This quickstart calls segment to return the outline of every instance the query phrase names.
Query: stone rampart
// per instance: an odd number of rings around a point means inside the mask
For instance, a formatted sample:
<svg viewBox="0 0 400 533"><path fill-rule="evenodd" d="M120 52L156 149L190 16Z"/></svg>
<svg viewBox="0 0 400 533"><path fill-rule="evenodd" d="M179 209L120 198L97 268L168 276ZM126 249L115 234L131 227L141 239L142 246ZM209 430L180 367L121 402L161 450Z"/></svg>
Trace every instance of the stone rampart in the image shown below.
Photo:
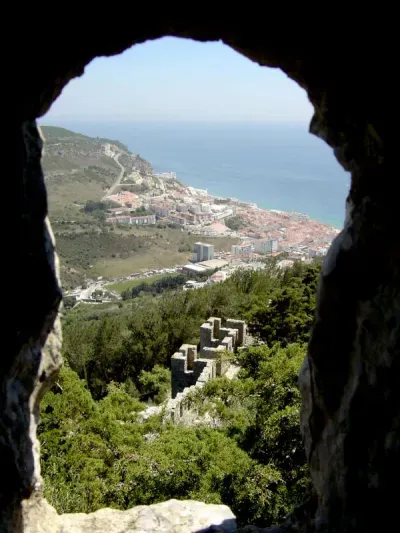
<svg viewBox="0 0 400 533"><path fill-rule="evenodd" d="M172 398L166 403L164 419L166 420L170 420L176 424L183 421L189 417L193 416L196 412L193 407L190 395L197 389L202 388L206 382L214 378L215 376L215 370L216 366L212 359L205 361L204 367L195 384L184 388L182 392L178 392L175 397Z"/></svg>
<svg viewBox="0 0 400 533"><path fill-rule="evenodd" d="M224 375L230 364L222 360L219 356L219 352L224 351L228 351L235 352L238 347L246 345L247 341L247 329L245 321L228 319L223 328L221 318L211 317L200 327L200 339L199 352L196 345L183 344L178 351L171 357L171 390L172 400L187 389L199 383L203 383L218 376Z"/></svg>

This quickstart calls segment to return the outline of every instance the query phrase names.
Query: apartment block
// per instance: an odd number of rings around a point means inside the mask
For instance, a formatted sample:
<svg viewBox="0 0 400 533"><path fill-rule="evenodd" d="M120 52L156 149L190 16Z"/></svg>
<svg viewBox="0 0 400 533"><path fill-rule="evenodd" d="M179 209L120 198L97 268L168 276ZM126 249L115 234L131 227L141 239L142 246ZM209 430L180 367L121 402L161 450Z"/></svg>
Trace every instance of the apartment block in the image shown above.
<svg viewBox="0 0 400 533"><path fill-rule="evenodd" d="M247 244L243 245L233 245L231 248L231 253L233 256L248 255L252 253L253 252L253 248L252 244Z"/></svg>
<svg viewBox="0 0 400 533"><path fill-rule="evenodd" d="M214 245L209 244L200 242L198 242L194 244L193 262L199 262L212 260L214 257Z"/></svg>
<svg viewBox="0 0 400 533"><path fill-rule="evenodd" d="M277 251L278 249L278 241L275 239L262 239L254 241L254 251L260 254L270 254Z"/></svg>

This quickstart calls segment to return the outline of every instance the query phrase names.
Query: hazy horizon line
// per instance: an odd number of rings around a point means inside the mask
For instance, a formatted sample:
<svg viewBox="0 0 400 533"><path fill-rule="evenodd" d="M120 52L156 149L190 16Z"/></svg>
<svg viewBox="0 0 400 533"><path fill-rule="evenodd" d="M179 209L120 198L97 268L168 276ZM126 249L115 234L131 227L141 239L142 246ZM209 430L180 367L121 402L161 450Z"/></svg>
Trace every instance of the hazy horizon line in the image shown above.
<svg viewBox="0 0 400 533"><path fill-rule="evenodd" d="M44 125L54 125L58 122L70 122L93 123L99 124L116 123L121 124L144 123L167 124L229 124L234 123L238 124L271 125L277 126L282 125L294 125L307 126L310 124L311 118L308 120L300 120L284 121L280 120L276 121L272 120L257 120L235 119L217 119L213 120L201 119L146 119L142 118L138 119L133 118L129 119L120 119L113 117L105 118L83 117L55 117L51 118L47 117L41 117L36 120Z"/></svg>

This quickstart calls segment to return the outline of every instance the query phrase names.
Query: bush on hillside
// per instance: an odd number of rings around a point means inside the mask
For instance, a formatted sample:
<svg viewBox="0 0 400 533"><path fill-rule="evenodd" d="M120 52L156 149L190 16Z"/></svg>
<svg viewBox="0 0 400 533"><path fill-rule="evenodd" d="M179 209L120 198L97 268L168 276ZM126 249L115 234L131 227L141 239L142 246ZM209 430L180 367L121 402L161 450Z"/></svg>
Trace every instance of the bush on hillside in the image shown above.
<svg viewBox="0 0 400 533"><path fill-rule="evenodd" d="M58 382L44 397L39 435L42 447L42 467L46 496L59 512L88 512L106 506L124 509L141 504L148 504L173 498L193 499L230 505L240 524L251 522L262 527L278 522L302 500L309 488L309 479L299 426L300 395L296 378L305 355L305 344L313 318L313 299L320 266L299 264L287 272L279 272L271 263L261 272L238 272L225 282L196 291L166 293L155 299L144 298L119 306L79 307L68 312L64 320L64 357L70 366L63 369ZM182 343L198 343L199 325L209 316L246 318L252 326L253 335L269 344L251 347L236 354L241 368L237 379L216 378L194 395L193 400L204 420L212 421L218 430L203 426L192 428L163 424L159 416L140 422L137 413L145 407L137 398L159 402L168 394L170 357ZM267 315L270 321L269 330L262 321ZM296 334L300 342L292 343Z"/></svg>

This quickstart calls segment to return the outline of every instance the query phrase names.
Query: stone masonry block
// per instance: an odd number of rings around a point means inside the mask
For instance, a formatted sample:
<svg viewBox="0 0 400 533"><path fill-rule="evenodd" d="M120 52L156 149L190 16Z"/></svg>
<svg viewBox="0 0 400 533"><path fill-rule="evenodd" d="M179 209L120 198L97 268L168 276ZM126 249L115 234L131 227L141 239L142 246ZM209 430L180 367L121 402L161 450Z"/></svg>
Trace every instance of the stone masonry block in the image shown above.
<svg viewBox="0 0 400 533"><path fill-rule="evenodd" d="M219 339L213 337L213 325L209 323L204 323L200 329L200 354L202 358L204 348L217 347L219 343Z"/></svg>
<svg viewBox="0 0 400 533"><path fill-rule="evenodd" d="M228 337L227 335L221 342L221 346L223 346L225 350L232 351L233 349L233 341L232 337Z"/></svg>
<svg viewBox="0 0 400 533"><path fill-rule="evenodd" d="M201 355L203 359L215 359L217 356L218 348L210 347L204 347Z"/></svg>
<svg viewBox="0 0 400 533"><path fill-rule="evenodd" d="M178 352L176 352L171 358L171 371L172 373L176 373L185 372L187 369L187 357L185 357L182 353Z"/></svg>
<svg viewBox="0 0 400 533"><path fill-rule="evenodd" d="M210 317L207 322L211 324L213 327L213 337L216 339L220 338L219 337L219 331L222 324L221 318L214 317Z"/></svg>
<svg viewBox="0 0 400 533"><path fill-rule="evenodd" d="M183 344L179 349L179 351L183 356L187 358L188 348L189 345L185 344Z"/></svg>
<svg viewBox="0 0 400 533"><path fill-rule="evenodd" d="M229 362L218 359L218 352L226 350L231 351L236 350L238 346L242 345L242 340L246 338L246 324L242 321L229 319L225 327L221 327L221 319L216 317L210 317L207 322L203 323L200 329L200 353L198 353L196 345L183 344L178 351L171 358L171 393L172 398L180 398L180 394L186 389L199 383L203 384L217 376L223 376L229 366ZM174 411L179 412L178 408Z"/></svg>
<svg viewBox="0 0 400 533"><path fill-rule="evenodd" d="M192 370L194 368L194 364L197 358L197 346L195 345L188 345L187 365L188 370Z"/></svg>
<svg viewBox="0 0 400 533"><path fill-rule="evenodd" d="M197 359L194 363L193 373L195 377L199 377L205 368L207 366L208 362L207 360L199 359Z"/></svg>
<svg viewBox="0 0 400 533"><path fill-rule="evenodd" d="M200 352L204 347L208 347L212 345L213 331L213 327L212 325L208 323L204 323L200 328Z"/></svg>
<svg viewBox="0 0 400 533"><path fill-rule="evenodd" d="M238 330L232 328L228 328L226 327L224 328L220 328L220 340L224 339L226 337L231 337L232 339L232 347L234 350L237 346L238 338Z"/></svg>
<svg viewBox="0 0 400 533"><path fill-rule="evenodd" d="M226 327L228 328L237 329L238 333L238 345L242 346L246 344L247 331L247 327L245 321L241 320L227 319L226 323Z"/></svg>

